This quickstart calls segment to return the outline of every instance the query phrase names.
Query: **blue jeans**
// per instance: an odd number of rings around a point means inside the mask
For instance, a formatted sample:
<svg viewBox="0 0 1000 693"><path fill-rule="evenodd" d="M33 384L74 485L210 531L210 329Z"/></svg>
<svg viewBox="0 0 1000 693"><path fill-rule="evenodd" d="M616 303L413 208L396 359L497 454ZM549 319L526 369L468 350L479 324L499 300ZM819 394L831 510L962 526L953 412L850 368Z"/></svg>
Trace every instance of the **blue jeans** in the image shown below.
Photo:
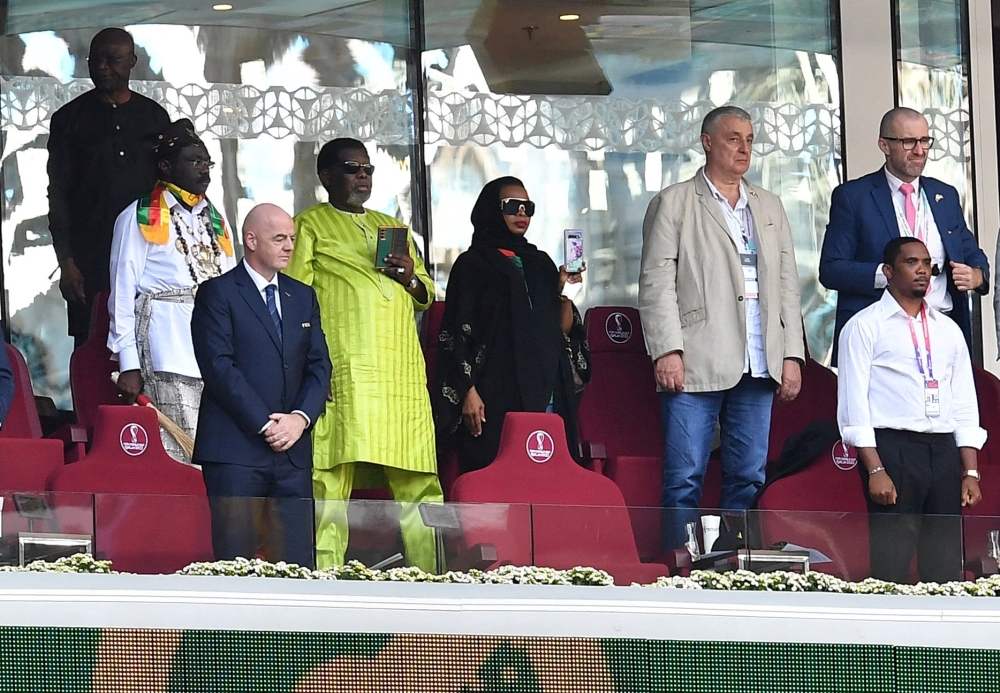
<svg viewBox="0 0 1000 693"><path fill-rule="evenodd" d="M671 512L670 508L697 509L701 504L702 489L717 420L721 425L721 441L722 488L720 505L722 509L747 509L757 491L764 483L768 448L771 411L776 384L771 378L754 378L747 374L732 388L724 391L697 393L661 394L662 421L666 442L662 503L665 510L664 527L664 545L668 550L684 544L684 522L697 521L699 512Z"/></svg>

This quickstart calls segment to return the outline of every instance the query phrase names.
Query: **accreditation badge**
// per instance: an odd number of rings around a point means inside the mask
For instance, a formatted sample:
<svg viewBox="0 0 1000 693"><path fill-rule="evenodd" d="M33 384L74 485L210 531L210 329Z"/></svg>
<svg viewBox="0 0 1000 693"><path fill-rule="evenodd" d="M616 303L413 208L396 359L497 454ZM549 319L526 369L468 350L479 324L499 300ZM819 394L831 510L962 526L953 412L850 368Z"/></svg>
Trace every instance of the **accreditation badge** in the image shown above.
<svg viewBox="0 0 1000 693"><path fill-rule="evenodd" d="M925 414L929 417L935 417L940 416L940 398L938 380L929 379L925 381L924 395L925 403Z"/></svg>
<svg viewBox="0 0 1000 693"><path fill-rule="evenodd" d="M757 265L757 257L756 253L741 253L740 258L744 281L744 292L746 297L755 299L759 297L759 291Z"/></svg>

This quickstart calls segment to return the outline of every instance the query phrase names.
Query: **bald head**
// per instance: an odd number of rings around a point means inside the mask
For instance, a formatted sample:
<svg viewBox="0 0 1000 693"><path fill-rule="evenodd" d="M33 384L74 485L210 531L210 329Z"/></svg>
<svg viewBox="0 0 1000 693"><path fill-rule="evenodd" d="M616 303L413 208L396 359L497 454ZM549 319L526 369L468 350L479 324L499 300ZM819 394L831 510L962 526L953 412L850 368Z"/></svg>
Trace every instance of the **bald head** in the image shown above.
<svg viewBox="0 0 1000 693"><path fill-rule="evenodd" d="M890 137L897 136L897 123L905 121L913 121L920 120L926 122L925 118L920 112L908 107L897 107L890 110L884 114L880 122L879 133L879 137Z"/></svg>
<svg viewBox="0 0 1000 693"><path fill-rule="evenodd" d="M290 215L276 205L265 203L254 207L245 219L242 232L246 261L256 271L267 279L271 279L275 273L286 268L294 248L295 230L294 223Z"/></svg>
<svg viewBox="0 0 1000 693"><path fill-rule="evenodd" d="M103 29L94 36L91 43L91 52L96 48L101 48L111 45L122 45L127 47L130 52L134 52L134 40L130 33L123 29L112 27Z"/></svg>
<svg viewBox="0 0 1000 693"><path fill-rule="evenodd" d="M100 31L92 40L88 57L88 70L98 92L105 100L117 103L124 103L130 96L129 85L129 76L137 61L134 49L133 37L125 30L118 28L107 28Z"/></svg>

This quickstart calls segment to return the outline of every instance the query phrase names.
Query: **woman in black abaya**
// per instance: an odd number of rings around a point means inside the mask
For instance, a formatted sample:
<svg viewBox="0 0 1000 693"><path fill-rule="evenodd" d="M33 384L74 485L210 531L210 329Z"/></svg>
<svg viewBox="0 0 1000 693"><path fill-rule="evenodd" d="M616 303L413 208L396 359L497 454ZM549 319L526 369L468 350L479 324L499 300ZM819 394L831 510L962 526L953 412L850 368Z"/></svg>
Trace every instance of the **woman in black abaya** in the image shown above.
<svg viewBox="0 0 1000 693"><path fill-rule="evenodd" d="M581 274L568 275L562 268L557 269L550 257L524 238L535 208L521 180L506 176L486 184L472 211L473 236L471 248L457 258L451 270L439 343L435 413L439 436L457 435L461 473L487 466L496 456L505 415L512 411L555 412L563 418L571 453L577 458L576 412L579 393L589 376L589 358L582 321L571 301L561 295L564 284L581 282Z"/></svg>

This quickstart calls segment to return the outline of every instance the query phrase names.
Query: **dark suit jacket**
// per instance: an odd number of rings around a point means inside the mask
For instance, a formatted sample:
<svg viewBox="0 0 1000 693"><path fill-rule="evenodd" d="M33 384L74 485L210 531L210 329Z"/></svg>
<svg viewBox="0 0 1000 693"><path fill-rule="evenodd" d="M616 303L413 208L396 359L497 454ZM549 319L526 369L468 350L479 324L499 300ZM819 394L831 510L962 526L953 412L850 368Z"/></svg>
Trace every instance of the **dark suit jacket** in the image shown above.
<svg viewBox="0 0 1000 693"><path fill-rule="evenodd" d="M7 349L9 346L0 339L0 425L5 422L14 398L16 389L16 382L12 366Z"/></svg>
<svg viewBox="0 0 1000 693"><path fill-rule="evenodd" d="M898 224L891 197L891 190L883 168L875 172L838 186L832 193L830 216L820 258L819 279L825 287L838 291L838 299L834 339L834 365L836 360L839 335L845 323L856 313L879 299L883 291L874 289L876 269L881 266L885 246L893 238L899 237ZM945 266L940 269L948 275L948 289L953 301L951 316L961 328L971 349L971 317L967 297L955 287L951 275L950 261L982 269L985 283L976 292L986 294L989 289L989 263L966 224L956 189L938 180L922 176L920 180L943 243L946 256Z"/></svg>
<svg viewBox="0 0 1000 693"><path fill-rule="evenodd" d="M191 326L194 349L204 383L193 459L201 464L224 463L264 467L287 457L295 467L307 468L312 466L311 436L308 431L285 453L274 453L258 432L267 423L269 414L302 410L314 423L324 410L330 384L331 364L321 324L318 301L312 288L279 273L278 284L281 300L283 340L279 338L264 301L241 261L233 270L200 285L197 292Z"/></svg>

